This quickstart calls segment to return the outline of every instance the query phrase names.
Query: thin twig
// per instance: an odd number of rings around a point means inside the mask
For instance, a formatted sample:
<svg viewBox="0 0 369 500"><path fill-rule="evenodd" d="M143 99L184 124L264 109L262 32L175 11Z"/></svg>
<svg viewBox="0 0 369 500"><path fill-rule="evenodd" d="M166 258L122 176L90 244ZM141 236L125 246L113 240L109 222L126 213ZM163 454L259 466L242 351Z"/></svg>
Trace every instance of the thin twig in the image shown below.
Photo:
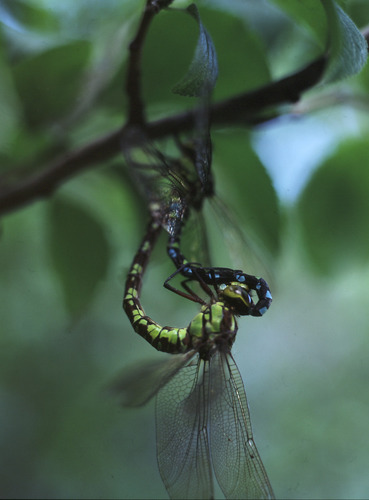
<svg viewBox="0 0 369 500"><path fill-rule="evenodd" d="M141 92L141 62L142 48L150 25L155 15L159 12L161 7L157 5L157 2L152 2L151 0L147 0L145 8L135 37L129 45L129 51L128 66L125 90L128 98L128 123L134 126L144 126L145 120L145 115Z"/></svg>

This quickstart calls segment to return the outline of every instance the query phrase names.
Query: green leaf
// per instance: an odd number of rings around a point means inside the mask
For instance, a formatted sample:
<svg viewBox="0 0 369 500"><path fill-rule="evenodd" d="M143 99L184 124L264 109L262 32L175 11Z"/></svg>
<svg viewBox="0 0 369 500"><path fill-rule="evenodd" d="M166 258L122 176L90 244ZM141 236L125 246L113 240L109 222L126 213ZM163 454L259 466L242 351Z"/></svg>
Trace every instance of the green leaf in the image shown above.
<svg viewBox="0 0 369 500"><path fill-rule="evenodd" d="M369 254L369 241L368 237L369 217L369 171L367 167L369 160L368 137L363 140L350 142L340 147L334 155L326 161L322 167L315 173L302 194L297 208L301 223L304 244L307 254L319 272L330 273L356 265L368 264Z"/></svg>
<svg viewBox="0 0 369 500"><path fill-rule="evenodd" d="M49 228L50 250L54 267L61 284L66 305L72 315L78 315L86 309L93 298L100 281L104 279L107 271L109 258L109 246L102 226L84 207L68 200L57 198L50 203L49 218Z"/></svg>
<svg viewBox="0 0 369 500"><path fill-rule="evenodd" d="M143 92L145 100L149 105L159 106L167 106L169 111L188 104L187 100L172 92L172 88L176 82L180 80L186 68L190 65L198 36L198 29L196 24L190 16L179 15L177 10L172 9L162 12L155 18L149 30L143 51L142 65L143 81ZM122 71L118 78L118 83L116 93L122 101L122 82L125 77L126 69L122 67Z"/></svg>
<svg viewBox="0 0 369 500"><path fill-rule="evenodd" d="M186 74L181 81L176 84L173 88L173 92L185 96L198 97L211 92L215 85L218 74L218 66L215 48L211 38L201 21L198 10L195 4L191 4L186 10L197 21L200 31L195 53L189 68Z"/></svg>
<svg viewBox="0 0 369 500"><path fill-rule="evenodd" d="M219 69L219 76L214 93L214 99L221 99L259 87L268 83L271 79L265 47L253 30L249 29L243 20L228 12L221 12L209 9L201 9L201 16L204 22L211 33L214 43L217 48L217 54Z"/></svg>
<svg viewBox="0 0 369 500"><path fill-rule="evenodd" d="M325 83L331 82L359 73L365 64L368 56L368 46L365 39L349 16L332 0L321 0L323 6L326 12L329 30L328 49L329 59L325 77L324 79Z"/></svg>
<svg viewBox="0 0 369 500"><path fill-rule="evenodd" d="M143 55L143 80L145 101L154 104L156 110L159 104L161 113L163 112L163 106L167 106L168 112L172 112L176 109L185 107L188 103L177 94L170 92L175 82L181 79L184 67L189 66L192 59L198 37L198 29L191 16L178 15L178 11L173 9L158 15L149 32ZM202 8L200 13L203 23L212 35L212 39L217 49L217 57L219 68L219 74L214 91L214 99L222 99L234 94L253 89L270 81L269 64L266 55L265 47L257 36L236 16L224 11L220 12L213 9ZM121 99L119 92L123 75L121 75L116 86L117 100Z"/></svg>
<svg viewBox="0 0 369 500"><path fill-rule="evenodd" d="M46 125L65 117L78 103L78 97L83 91L82 84L91 49L90 43L85 41L78 41L51 49L32 57L25 59L16 66L13 72L16 89L23 104L23 108L27 124L32 128Z"/></svg>

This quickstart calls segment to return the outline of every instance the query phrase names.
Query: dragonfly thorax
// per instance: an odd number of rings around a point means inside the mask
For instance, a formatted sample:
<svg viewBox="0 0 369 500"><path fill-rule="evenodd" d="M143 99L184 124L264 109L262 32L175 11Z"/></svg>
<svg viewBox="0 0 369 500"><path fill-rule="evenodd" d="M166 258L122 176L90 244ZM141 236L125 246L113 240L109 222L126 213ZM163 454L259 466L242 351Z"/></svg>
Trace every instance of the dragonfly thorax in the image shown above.
<svg viewBox="0 0 369 500"><path fill-rule="evenodd" d="M220 350L227 353L231 348L235 338L238 328L235 316L232 310L222 302L216 302L203 307L202 311L196 315L189 325L188 330L192 343L193 348L199 351L201 359L209 359L215 350Z"/></svg>

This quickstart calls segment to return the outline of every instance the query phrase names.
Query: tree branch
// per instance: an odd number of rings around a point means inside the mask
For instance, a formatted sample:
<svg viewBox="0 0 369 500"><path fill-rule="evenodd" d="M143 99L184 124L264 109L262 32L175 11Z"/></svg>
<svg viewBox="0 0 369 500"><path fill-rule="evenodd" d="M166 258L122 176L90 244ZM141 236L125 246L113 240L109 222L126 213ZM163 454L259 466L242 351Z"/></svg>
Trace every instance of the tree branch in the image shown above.
<svg viewBox="0 0 369 500"><path fill-rule="evenodd" d="M142 48L150 25L155 15L161 10L162 6L155 1L147 0L145 8L135 37L129 45L129 51L130 55L128 59L128 66L125 90L128 98L128 122L132 125L139 126L143 126L145 122L145 118L144 107L141 94L141 62Z"/></svg>
<svg viewBox="0 0 369 500"><path fill-rule="evenodd" d="M51 195L60 184L80 172L112 158L121 153L121 144L127 141L134 147L134 138L131 133L131 124L128 118L127 125L103 137L52 162L41 171L10 187L3 187L0 192L0 214L8 213L36 200ZM273 105L285 103L295 103L299 98L301 93L311 87L318 82L323 72L325 64L325 58L320 58L301 70L287 77L250 92L221 101L212 105L210 111L212 125L230 125L235 124L252 125L269 119L259 115ZM190 130L195 126L195 109L146 124L145 129L148 139L159 139Z"/></svg>
<svg viewBox="0 0 369 500"><path fill-rule="evenodd" d="M44 169L28 178L9 187L2 186L0 190L0 214L6 214L34 201L51 195L61 183L82 171L91 168L120 154L122 143L132 139L131 129L127 124L134 124L141 125L143 116L131 117L137 112L132 109L126 126L107 135L50 163ZM287 77L256 90L239 95L216 103L211 106L210 111L212 125L231 125L236 124L253 125L270 119L262 115L269 107L286 103L295 103L299 98L301 93L318 83L323 73L326 61L325 57L321 57L301 70ZM145 129L147 136L151 139L159 139L190 130L195 126L195 109L146 124ZM163 8L172 2L166 0L152 0L151 5L155 8ZM369 26L362 31L365 38L369 41ZM140 97L137 101L135 108L142 106Z"/></svg>
<svg viewBox="0 0 369 500"><path fill-rule="evenodd" d="M211 125L252 125L270 120L269 116L261 116L268 108L286 103L294 103L298 101L302 93L318 83L323 73L326 61L325 57L321 57L294 74L260 88L213 104L210 108ZM151 139L159 139L166 136L191 130L195 125L196 110L189 111L146 124L146 135Z"/></svg>
<svg viewBox="0 0 369 500"><path fill-rule="evenodd" d="M50 163L47 167L10 187L5 188L2 186L0 192L0 213L5 213L10 212L19 208L38 199L50 196L58 187L63 182L86 169L110 158L119 152L120 148L120 141L122 130L120 129L101 138Z"/></svg>

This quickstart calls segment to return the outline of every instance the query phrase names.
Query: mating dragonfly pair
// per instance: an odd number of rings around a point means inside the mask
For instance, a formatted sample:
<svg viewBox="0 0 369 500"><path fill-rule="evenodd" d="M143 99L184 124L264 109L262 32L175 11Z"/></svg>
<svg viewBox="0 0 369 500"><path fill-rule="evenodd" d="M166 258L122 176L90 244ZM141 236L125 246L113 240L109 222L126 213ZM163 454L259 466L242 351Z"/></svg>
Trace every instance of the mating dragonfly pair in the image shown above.
<svg viewBox="0 0 369 500"><path fill-rule="evenodd" d="M158 235L162 227L162 223L159 218L153 217L150 222L144 239L134 259L127 277L123 306L136 332L142 336L158 350L176 354L197 348L198 339L205 339L205 350L202 348L202 356L208 359L207 348L207 337L209 333L209 329L204 328L199 318L205 321L208 314L211 319L210 324L210 332L216 334L228 334L228 329L217 321L212 325L212 311L220 311L220 317L224 319L233 316L249 315L260 316L265 313L271 304L272 298L269 288L265 280L237 271L227 268L209 268L188 262L180 251L178 238L175 245L170 237L168 247L168 253L177 267L176 271L164 282L164 286L187 298L203 305L203 309L196 321L187 328L163 328L145 314L140 303L140 294L143 276ZM188 287L187 282L195 279L211 299L208 304ZM181 283L187 293L182 292L169 285L169 281L179 272L187 279ZM258 298L258 303L254 304L251 294L252 289L256 291ZM224 331L217 331L213 328L224 328ZM215 289L215 296L211 289L209 284ZM234 324L234 317L229 324ZM213 304L218 304L214 309Z"/></svg>
<svg viewBox="0 0 369 500"><path fill-rule="evenodd" d="M273 491L253 438L249 410L241 376L231 353L238 329L237 316L262 316L271 305L272 297L266 281L230 268L205 267L187 260L181 250L181 233L191 209L199 210L204 198L213 192L209 175L201 177L201 171L195 161L197 177L195 182L190 181L180 164L166 160L164 176L161 162L160 175L171 182L164 204L163 199L165 189L150 189L151 221L128 274L123 303L124 309L135 331L158 350L176 355L158 375L152 373L141 382L156 385L151 389L145 389L149 394L145 401L156 394L157 455L160 473L170 498L214 498L213 471L226 498L274 498ZM157 239L164 228L169 234L167 251L177 270L163 283L165 287L201 305L201 310L186 328L162 326L145 314L140 298L144 274ZM190 288L189 282L198 282L209 300L202 299ZM182 282L184 291L174 288L169 281L178 274L185 278ZM122 390L122 383L117 383L117 389ZM161 201L155 197L160 191ZM150 188L155 184L150 177ZM207 181L204 191L203 177Z"/></svg>

